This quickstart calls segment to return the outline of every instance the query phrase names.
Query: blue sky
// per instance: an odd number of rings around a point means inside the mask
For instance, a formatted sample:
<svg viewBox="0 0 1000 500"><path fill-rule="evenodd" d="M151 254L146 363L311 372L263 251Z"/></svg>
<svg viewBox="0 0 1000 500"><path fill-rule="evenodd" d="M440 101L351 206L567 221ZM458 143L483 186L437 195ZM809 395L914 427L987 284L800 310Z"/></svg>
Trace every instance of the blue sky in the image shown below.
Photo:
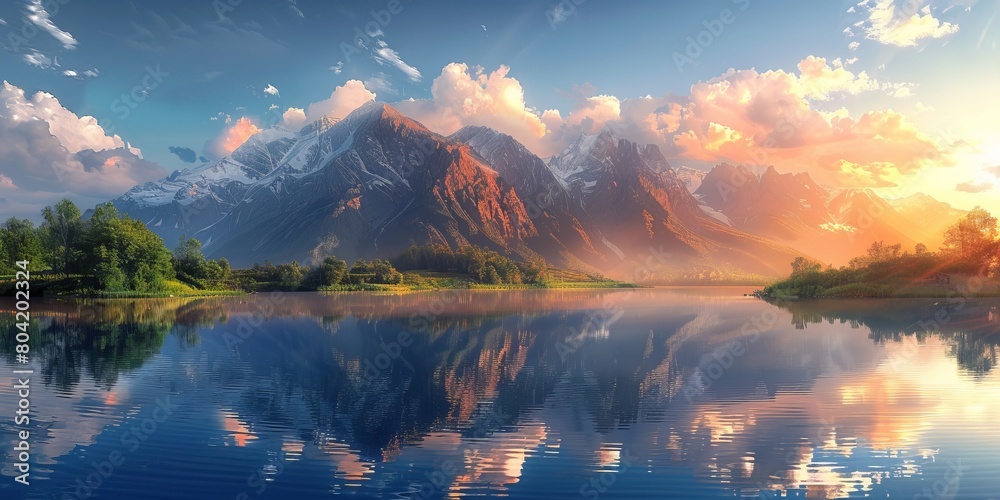
<svg viewBox="0 0 1000 500"><path fill-rule="evenodd" d="M305 110L346 86L343 94L363 88L388 102L407 113L443 134L465 124L487 124L512 134L541 155L552 154L575 135L609 125L630 139L659 143L673 164L707 168L718 161L745 161L769 133L761 118L769 101L778 114L790 112L781 99L802 100L811 113L791 144L778 144L766 160L784 170L806 170L830 185L877 187L890 196L923 190L957 204L987 203L996 197L989 167L1000 165L995 84L1000 76L996 3L971 0L871 0L863 3L741 0L608 2L604 0L487 2L411 0L366 2L302 0L139 1L15 0L0 5L0 78L24 92L26 100L42 90L74 115L95 117L107 136L117 135L165 172L192 166L170 149L185 148L211 161L225 154L224 137L242 116L256 128L286 123L282 116L290 107ZM760 102L713 115L692 86L705 85L701 98L712 100L711 83L727 79ZM53 188L48 194L78 194L88 203L159 173L147 164L104 190L82 193ZM13 167L0 166L0 196L17 212L35 208L5 184L21 187ZM927 146L941 165L918 165L901 152ZM378 35L357 46L355 32L377 26ZM353 100L334 98L327 108L347 113ZM815 61L815 78L807 81L801 63ZM831 144L852 137L842 158ZM898 135L900 142L878 146L879 137ZM0 163L14 164L16 157L0 150ZM71 152L87 144L73 144L53 133ZM787 72L793 79L775 79L767 71ZM120 97L138 88L136 103ZM477 111L459 109L462 102L472 102ZM826 146L803 149L811 140ZM470 81L481 87L466 95ZM755 73L726 74L731 69Z"/></svg>

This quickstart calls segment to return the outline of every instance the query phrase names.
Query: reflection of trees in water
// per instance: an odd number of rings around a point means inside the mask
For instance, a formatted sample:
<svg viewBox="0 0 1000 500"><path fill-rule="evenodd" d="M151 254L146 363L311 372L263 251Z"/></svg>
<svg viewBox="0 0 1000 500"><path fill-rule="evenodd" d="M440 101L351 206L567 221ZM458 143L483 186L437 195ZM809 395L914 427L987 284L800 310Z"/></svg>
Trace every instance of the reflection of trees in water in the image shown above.
<svg viewBox="0 0 1000 500"><path fill-rule="evenodd" d="M121 374L139 368L160 349L167 335L173 328L182 347L198 344L198 327L212 324L222 311L204 300L188 299L116 299L109 300L43 302L33 306L30 327L31 358L41 365L41 379L47 385L54 385L64 391L71 391L85 375L99 385L112 386ZM14 363L16 341L13 335L2 335L0 339L0 347L10 363ZM15 329L13 315L3 314L0 318L0 328L10 332Z"/></svg>
<svg viewBox="0 0 1000 500"><path fill-rule="evenodd" d="M922 344L930 335L940 338L949 345L949 354L955 357L960 367L974 374L986 374L996 365L997 347L1000 343L1000 314L996 300L984 299L966 299L957 297L932 299L841 299L786 301L774 303L792 314L792 323L799 329L822 322L848 324L855 329L865 326L870 332L869 337L877 343L900 342L909 337L913 337Z"/></svg>
<svg viewBox="0 0 1000 500"><path fill-rule="evenodd" d="M41 364L43 381L68 392L86 377L109 387L124 373L137 369L158 352L169 333L175 335L182 349L203 344L202 329L242 316L261 313L270 320L264 329L242 341L236 354L224 349L209 362L213 387L241 388L235 398L226 395L227 405L249 420L280 425L303 420L301 429L318 429L349 441L368 460L384 460L385 451L422 438L430 428L451 428L471 437L498 432L515 423L525 409L544 405L558 383L585 384L588 392L570 403L592 419L602 434L637 420L644 381L663 364L665 331L653 337L614 342L617 350L611 355L603 349L608 339L589 337L569 356L558 346L593 323L586 311L603 307L603 295L588 296L592 302L582 302L579 297L555 295L555 301L522 301L522 315L510 294L472 295L455 300L455 306L425 320L399 358L369 379L364 371L403 330L410 330L412 319L430 299L369 296L370 302L353 302L358 295L326 297L312 294L289 296L285 302L262 309L259 297L192 299L132 299L43 302L33 308L33 357ZM0 347L13 358L13 336L0 336ZM311 335L300 321L282 329L275 324L301 320L316 326ZM569 303L586 308L567 312L562 305ZM378 309L384 305L394 315L388 318ZM659 346L650 354L650 342Z"/></svg>

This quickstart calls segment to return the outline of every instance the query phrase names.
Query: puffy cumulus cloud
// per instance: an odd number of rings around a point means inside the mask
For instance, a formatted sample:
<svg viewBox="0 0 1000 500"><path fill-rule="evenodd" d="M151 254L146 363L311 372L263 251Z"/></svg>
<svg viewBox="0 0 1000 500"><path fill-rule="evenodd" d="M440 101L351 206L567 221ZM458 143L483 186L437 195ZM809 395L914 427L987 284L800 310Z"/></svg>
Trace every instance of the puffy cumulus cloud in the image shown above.
<svg viewBox="0 0 1000 500"><path fill-rule="evenodd" d="M623 101L614 96L608 95L593 95L592 88L583 93L574 92L576 101L565 119L558 110L547 110L541 114L542 123L546 126L547 132L541 147L542 155L554 154L562 150L569 143L575 140L582 134L596 134L606 128L622 129L629 122L623 115L623 106L627 111L629 103L635 101L629 100ZM641 135L633 136L636 140L643 140Z"/></svg>
<svg viewBox="0 0 1000 500"><path fill-rule="evenodd" d="M40 92L28 99L22 89L5 82L0 90L0 155L4 180L0 184L8 203L4 210L16 211L18 216L38 217L38 209L66 197L86 206L120 195L137 184L163 177L166 172L158 165L144 160L118 136L108 136L93 117L80 117L63 107L53 95Z"/></svg>
<svg viewBox="0 0 1000 500"><path fill-rule="evenodd" d="M839 60L835 61L833 67L827 63L826 59L819 57L809 56L798 64L800 74L798 81L803 97L817 99L828 99L834 94L841 93L854 94L878 88L878 83L872 79L863 71L856 74L843 67Z"/></svg>
<svg viewBox="0 0 1000 500"><path fill-rule="evenodd" d="M993 188L994 184L989 182L977 183L971 181L959 183L955 186L956 191L968 193L981 193L989 190Z"/></svg>
<svg viewBox="0 0 1000 500"><path fill-rule="evenodd" d="M901 114L893 111L872 111L854 118L844 109L826 112L815 109L811 103L835 96L885 88L863 73L854 74L842 67L831 67L823 58L809 57L799 64L800 74L779 71L731 70L720 77L693 85L689 96L661 107L641 120L651 128L645 136L658 135L673 156L709 162L725 161L760 164L774 164L789 170L811 170L821 182L847 186L894 186L900 178L932 165L943 166L953 164L949 148L920 131Z"/></svg>
<svg viewBox="0 0 1000 500"><path fill-rule="evenodd" d="M262 130L248 117L244 116L238 119L229 127L225 128L219 136L207 144L205 149L208 156L216 158L221 158L231 153L255 134Z"/></svg>
<svg viewBox="0 0 1000 500"><path fill-rule="evenodd" d="M309 105L306 109L305 114L306 123L311 123L325 116L343 118L366 102L375 99L376 95L365 87L364 83L358 80L349 80L344 85L336 87L329 98Z"/></svg>
<svg viewBox="0 0 1000 500"><path fill-rule="evenodd" d="M19 216L37 219L39 209L66 197L86 208L120 195L135 185L163 177L167 173L158 164L146 161L124 148L95 151L90 148L71 153L50 131L48 124L42 120L16 121L0 118L0 156L3 160L3 175L7 179L3 184L3 196L11 201L11 210Z"/></svg>
<svg viewBox="0 0 1000 500"><path fill-rule="evenodd" d="M550 150L545 137L549 129L537 112L526 105L522 86L517 79L507 76L511 68L503 66L488 74L480 67L473 68L461 63L449 63L431 85L432 99L402 101L393 105L401 111L439 133L450 134L467 125L478 125L489 126L511 135L533 150ZM561 122L554 113L549 113L547 117L550 121Z"/></svg>
<svg viewBox="0 0 1000 500"><path fill-rule="evenodd" d="M38 92L28 99L23 89L4 81L0 91L0 119L18 121L38 120L48 124L49 131L68 152L74 153L86 149L100 150L127 147L135 154L141 157L139 149L131 148L117 135L108 136L95 117L87 116L78 116L64 107L53 95L43 92Z"/></svg>
<svg viewBox="0 0 1000 500"><path fill-rule="evenodd" d="M276 87L271 84L267 84L265 88L263 90L264 93L273 96L280 96L280 92L279 91Z"/></svg>
<svg viewBox="0 0 1000 500"><path fill-rule="evenodd" d="M899 3L894 0L876 0L872 3L864 1L860 6L868 8L868 20L862 25L868 38L883 44L904 47L914 46L919 41L926 38L941 38L956 33L959 29L958 25L941 21L934 17L929 6L918 0L909 0Z"/></svg>
<svg viewBox="0 0 1000 500"><path fill-rule="evenodd" d="M617 121L621 118L621 101L616 97L608 95L599 95L583 98L571 112L565 121L565 125L589 134L597 133L609 123Z"/></svg>
<svg viewBox="0 0 1000 500"><path fill-rule="evenodd" d="M557 153L582 133L593 134L606 127L631 140L658 145L671 160L700 161L707 165L722 162L771 164L788 171L810 171L819 182L851 187L895 185L901 178L931 166L953 165L953 146L926 135L900 113L891 110L866 112L855 116L844 108L816 107L816 103L870 91L883 91L903 97L910 84L884 84L864 73L851 71L842 61L811 56L802 60L795 71L730 70L718 77L693 84L687 96L623 98L599 94L589 85L566 93L576 101L568 111L549 109L540 111L527 105L521 84L505 65L490 73L458 63L448 64L432 84L432 98L394 103L399 110L445 136L467 125L489 126L516 138L541 157Z"/></svg>
<svg viewBox="0 0 1000 500"><path fill-rule="evenodd" d="M285 127L286 128L292 131L298 131L306 124L307 120L305 110L302 108L289 107L282 115L282 122Z"/></svg>

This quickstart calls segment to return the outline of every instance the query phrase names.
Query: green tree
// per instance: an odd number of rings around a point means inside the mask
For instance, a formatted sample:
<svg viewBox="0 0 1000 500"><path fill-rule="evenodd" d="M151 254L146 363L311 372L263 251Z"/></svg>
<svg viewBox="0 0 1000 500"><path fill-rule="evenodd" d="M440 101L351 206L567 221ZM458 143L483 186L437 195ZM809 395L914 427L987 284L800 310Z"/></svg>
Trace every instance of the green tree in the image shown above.
<svg viewBox="0 0 1000 500"><path fill-rule="evenodd" d="M277 266L279 283L283 289L297 289L302 283L304 275L303 268L294 260L289 264L282 264Z"/></svg>
<svg viewBox="0 0 1000 500"><path fill-rule="evenodd" d="M11 275L16 269L15 262L25 260L30 261L29 270L37 270L43 268L43 249L41 239L38 232L30 220L11 217L5 221L0 229L0 257L2 261L0 265L0 272Z"/></svg>
<svg viewBox="0 0 1000 500"><path fill-rule="evenodd" d="M42 212L44 221L43 226L43 246L52 267L67 276L74 268L77 258L74 246L81 227L81 212L69 199L63 199L53 207L45 207Z"/></svg>
<svg viewBox="0 0 1000 500"><path fill-rule="evenodd" d="M122 235L118 242L118 253L121 260L122 270L127 274L129 289L146 292L159 291L164 289L166 280L172 276L171 255L161 238L150 230L140 221L126 217L121 220Z"/></svg>
<svg viewBox="0 0 1000 500"><path fill-rule="evenodd" d="M221 275L222 277L219 279L228 279L232 274L230 262L224 257L220 257L216 261L220 269Z"/></svg>
<svg viewBox="0 0 1000 500"><path fill-rule="evenodd" d="M166 280L172 276L171 255L160 238L140 221L121 216L113 205L106 203L95 208L91 216L78 232L76 248L94 277L99 289L105 291L129 290L143 292L156 292L164 289Z"/></svg>
<svg viewBox="0 0 1000 500"><path fill-rule="evenodd" d="M329 286L339 284L345 279L348 271L346 262L338 259L332 256L327 256L320 265L315 267L311 272L311 285L315 287L322 286Z"/></svg>
<svg viewBox="0 0 1000 500"><path fill-rule="evenodd" d="M173 264L178 276L192 280L198 281L209 278L210 270L206 259L202 251L202 245L198 239L181 236L178 245L173 252ZM220 270L217 268L215 270L217 275Z"/></svg>
<svg viewBox="0 0 1000 500"><path fill-rule="evenodd" d="M360 258L350 267L350 274L370 274L374 272L371 264L367 263L367 262Z"/></svg>
<svg viewBox="0 0 1000 500"><path fill-rule="evenodd" d="M372 268L374 275L374 279L375 283L388 284L397 284L401 282L402 276L390 263L389 261L381 259L377 259L372 262Z"/></svg>

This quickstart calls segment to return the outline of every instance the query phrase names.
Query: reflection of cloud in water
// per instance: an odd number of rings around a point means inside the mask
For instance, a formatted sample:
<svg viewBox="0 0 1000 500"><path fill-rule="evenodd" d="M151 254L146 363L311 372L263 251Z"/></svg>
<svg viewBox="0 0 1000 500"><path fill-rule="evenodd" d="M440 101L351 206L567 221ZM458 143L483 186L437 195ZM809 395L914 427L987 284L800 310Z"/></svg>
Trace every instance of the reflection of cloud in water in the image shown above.
<svg viewBox="0 0 1000 500"><path fill-rule="evenodd" d="M374 472L375 468L373 463L361 460L357 452L351 449L350 445L327 435L321 435L318 441L318 450L331 461L335 468L335 477L353 481L363 480Z"/></svg>
<svg viewBox="0 0 1000 500"><path fill-rule="evenodd" d="M245 447L249 441L258 439L256 435L248 428L245 422L241 421L237 414L231 410L221 409L218 413L222 428L226 434L224 442L227 446L231 444L240 447Z"/></svg>
<svg viewBox="0 0 1000 500"><path fill-rule="evenodd" d="M499 487L509 486L516 483L520 480L526 460L537 452L548 441L548 432L544 423L532 422L521 426L516 431L494 434L489 441L463 441L455 451L462 455L456 463L462 464L460 472L455 479L452 488L455 493L475 487L479 488L483 483Z"/></svg>

